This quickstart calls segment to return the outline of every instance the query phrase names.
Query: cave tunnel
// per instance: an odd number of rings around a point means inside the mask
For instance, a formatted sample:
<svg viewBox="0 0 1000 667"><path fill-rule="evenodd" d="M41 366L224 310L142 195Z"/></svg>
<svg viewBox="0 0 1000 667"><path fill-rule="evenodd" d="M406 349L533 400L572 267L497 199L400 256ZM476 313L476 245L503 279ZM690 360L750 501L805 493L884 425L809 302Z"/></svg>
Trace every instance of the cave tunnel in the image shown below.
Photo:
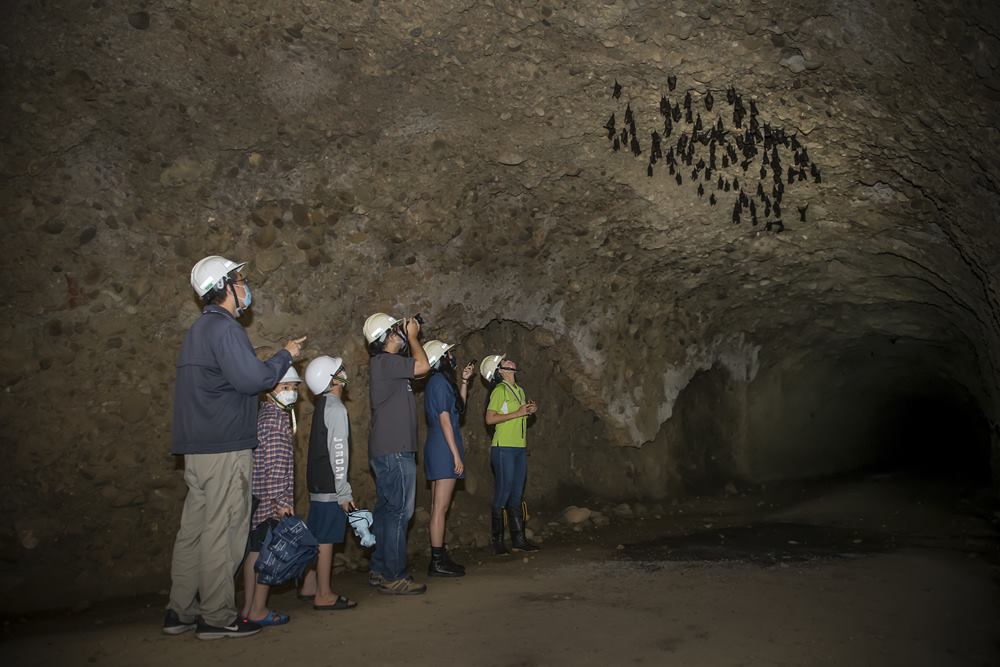
<svg viewBox="0 0 1000 667"><path fill-rule="evenodd" d="M372 414L365 320L374 313L425 318L424 338L452 342L462 364L503 352L522 367L517 379L540 410L526 422L525 533L543 548L506 558L494 553L492 431L484 424L489 386L475 374L461 427L465 458L447 518L444 543L469 572L455 581L431 580L424 607L397 605L367 578L373 553L350 532L333 556L334 581L360 608L336 618L338 658L381 664L739 664L997 664L1000 465L1000 37L1000 10L989 2L881 3L487 0L246 2L13 0L0 7L0 214L5 240L0 252L0 446L6 472L0 498L0 651L10 664L169 664L208 656L160 631L187 486L184 457L171 455L179 350L202 313L191 267L210 254L243 262L253 299L238 328L262 360L307 334L297 372L321 355L341 358L351 379L343 400L351 424L349 476L357 503L372 509L379 494L368 459ZM424 468L427 381L415 377L415 511L404 541L411 575L430 578L432 487ZM275 609L294 618L259 645L262 659L288 661L288 642L323 660L330 625L286 583L272 591ZM318 399L302 389L294 405L292 510L308 518L310 433ZM394 640L377 633L381 627L403 628Z"/></svg>
<svg viewBox="0 0 1000 667"><path fill-rule="evenodd" d="M763 413L767 415L757 428L750 465L751 477L769 477L768 466L774 466L773 476L802 476L871 470L906 473L951 480L976 490L992 486L990 426L980 398L975 397L978 385L974 366L964 365L969 359L960 348L898 338L868 337L837 352L807 355L792 364L786 356L780 387L782 401L767 390L768 380L764 377ZM780 416L767 411L776 407Z"/></svg>

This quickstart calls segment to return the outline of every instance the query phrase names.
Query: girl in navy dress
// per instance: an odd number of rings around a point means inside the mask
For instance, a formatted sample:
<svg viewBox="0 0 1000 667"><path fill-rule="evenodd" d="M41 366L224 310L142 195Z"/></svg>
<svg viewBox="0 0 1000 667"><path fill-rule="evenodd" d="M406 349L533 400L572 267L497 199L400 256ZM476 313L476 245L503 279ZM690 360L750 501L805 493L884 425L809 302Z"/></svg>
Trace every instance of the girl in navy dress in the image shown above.
<svg viewBox="0 0 1000 667"><path fill-rule="evenodd" d="M464 452L460 428L460 417L465 411L469 382L475 371L475 366L472 362L462 370L460 385L455 384L455 360L451 350L454 346L433 339L423 345L431 370L425 389L424 403L428 429L424 455L425 474L431 485L431 511L430 526L431 560L427 575L453 577L464 576L466 568L451 560L444 543L446 516L457 480L464 478Z"/></svg>

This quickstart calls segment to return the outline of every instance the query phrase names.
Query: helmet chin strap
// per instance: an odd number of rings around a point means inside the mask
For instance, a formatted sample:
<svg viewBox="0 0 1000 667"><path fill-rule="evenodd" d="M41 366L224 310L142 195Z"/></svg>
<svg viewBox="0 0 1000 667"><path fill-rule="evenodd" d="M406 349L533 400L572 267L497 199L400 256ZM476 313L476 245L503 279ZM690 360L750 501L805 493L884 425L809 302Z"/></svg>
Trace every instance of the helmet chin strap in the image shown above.
<svg viewBox="0 0 1000 667"><path fill-rule="evenodd" d="M274 392L267 393L267 395L281 410L289 414L291 422L292 434L294 435L297 430L297 423L294 409L294 405L286 405L279 400Z"/></svg>
<svg viewBox="0 0 1000 667"><path fill-rule="evenodd" d="M244 309L242 307L241 302L236 293L235 286L233 282L227 280L227 284L233 297L236 311L236 316L237 318L241 317L244 313Z"/></svg>

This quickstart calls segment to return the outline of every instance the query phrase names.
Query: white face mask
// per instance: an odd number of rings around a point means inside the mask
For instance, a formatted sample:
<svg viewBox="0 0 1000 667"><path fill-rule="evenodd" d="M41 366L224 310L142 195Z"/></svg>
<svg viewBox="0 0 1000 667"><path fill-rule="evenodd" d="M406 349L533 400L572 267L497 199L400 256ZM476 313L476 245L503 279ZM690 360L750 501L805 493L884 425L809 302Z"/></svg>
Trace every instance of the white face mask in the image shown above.
<svg viewBox="0 0 1000 667"><path fill-rule="evenodd" d="M286 390L274 394L277 401L286 406L293 405L297 400L298 396L298 392L294 390Z"/></svg>

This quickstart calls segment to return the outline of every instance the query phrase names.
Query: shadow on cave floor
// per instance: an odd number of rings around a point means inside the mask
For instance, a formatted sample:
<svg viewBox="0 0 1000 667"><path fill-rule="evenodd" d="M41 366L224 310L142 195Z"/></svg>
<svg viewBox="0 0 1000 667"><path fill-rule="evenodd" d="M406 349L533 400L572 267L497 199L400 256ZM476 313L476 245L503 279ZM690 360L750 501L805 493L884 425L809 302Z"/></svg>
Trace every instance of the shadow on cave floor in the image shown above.
<svg viewBox="0 0 1000 667"><path fill-rule="evenodd" d="M668 537L626 546L622 553L623 557L646 562L654 561L733 561L772 565L838 557L842 558L886 551L895 546L892 536L862 534L855 530L836 527L793 523L770 523L763 522L697 532L683 536Z"/></svg>
<svg viewBox="0 0 1000 667"><path fill-rule="evenodd" d="M783 483L760 487L724 497L690 500L670 512L677 520L668 522L662 535L625 543L620 551L621 558L653 564L657 562L750 563L765 566L859 557L903 549L935 549L959 553L1000 564L1000 534L997 529L999 513L993 514L995 504L987 492L949 481L933 480L900 473L851 475L828 479Z"/></svg>

